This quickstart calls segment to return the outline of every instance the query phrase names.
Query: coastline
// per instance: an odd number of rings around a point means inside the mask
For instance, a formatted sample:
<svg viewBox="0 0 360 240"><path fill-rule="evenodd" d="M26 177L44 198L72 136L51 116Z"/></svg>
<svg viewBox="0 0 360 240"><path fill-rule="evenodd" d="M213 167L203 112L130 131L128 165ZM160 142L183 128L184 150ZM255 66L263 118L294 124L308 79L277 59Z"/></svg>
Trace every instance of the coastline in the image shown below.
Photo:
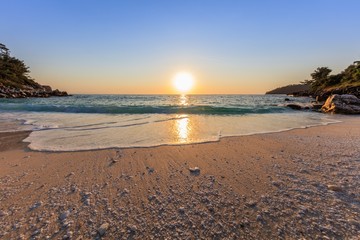
<svg viewBox="0 0 360 240"><path fill-rule="evenodd" d="M7 239L23 237L62 239L122 238L146 239L157 238L236 238L240 239L269 238L353 238L360 230L360 199L357 191L360 187L359 177L360 167L360 152L358 148L360 141L360 119L356 117L344 117L343 122L321 126L245 136L222 137L219 142L170 146L64 152L38 152L27 149L26 144L21 142L30 132L0 133L0 180L1 184L0 237ZM188 169L199 166L200 174L195 176Z"/></svg>

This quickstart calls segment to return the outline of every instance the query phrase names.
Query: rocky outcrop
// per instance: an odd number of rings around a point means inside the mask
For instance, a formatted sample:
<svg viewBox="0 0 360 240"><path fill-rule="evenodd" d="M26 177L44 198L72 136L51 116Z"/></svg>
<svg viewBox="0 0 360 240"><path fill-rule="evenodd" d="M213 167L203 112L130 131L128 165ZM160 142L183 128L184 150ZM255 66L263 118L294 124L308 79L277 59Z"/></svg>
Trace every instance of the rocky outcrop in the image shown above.
<svg viewBox="0 0 360 240"><path fill-rule="evenodd" d="M39 88L35 88L28 86L25 87L21 89L7 86L5 86L0 83L0 98L21 98L38 97L45 98L53 96L69 96L67 92L58 90L59 89L53 90L52 91L51 87L47 86L40 86Z"/></svg>
<svg viewBox="0 0 360 240"><path fill-rule="evenodd" d="M292 102L294 103L290 103L283 105L294 110L310 110L312 109L312 105L311 104L296 102Z"/></svg>
<svg viewBox="0 0 360 240"><path fill-rule="evenodd" d="M360 87L344 87L346 88L341 88L325 89L315 93L316 99L319 101L324 101L328 99L331 95L337 94L341 95L345 94L357 96L355 97L360 98Z"/></svg>
<svg viewBox="0 0 360 240"><path fill-rule="evenodd" d="M329 113L333 113L352 114L360 114L360 99L353 95L347 94L341 95L335 94L328 97L328 98L325 103L321 108L322 112Z"/></svg>

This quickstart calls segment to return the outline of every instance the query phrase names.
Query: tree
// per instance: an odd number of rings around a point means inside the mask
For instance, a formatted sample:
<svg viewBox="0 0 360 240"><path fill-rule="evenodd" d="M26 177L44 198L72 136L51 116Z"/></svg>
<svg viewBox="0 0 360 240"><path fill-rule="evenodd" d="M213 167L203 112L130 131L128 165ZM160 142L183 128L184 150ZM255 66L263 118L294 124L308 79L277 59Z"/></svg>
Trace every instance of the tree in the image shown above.
<svg viewBox="0 0 360 240"><path fill-rule="evenodd" d="M313 92L315 92L319 90L321 88L326 86L329 82L329 74L333 71L327 67L319 67L311 74L310 74L312 78L311 80L305 80L301 83L310 85L311 88Z"/></svg>
<svg viewBox="0 0 360 240"><path fill-rule="evenodd" d="M8 48L4 44L0 43L0 83L5 84L3 85L19 88L23 87L24 85L29 86L36 87L40 86L34 80L30 78L29 73L30 73L29 68L23 61L11 56L10 57L10 52Z"/></svg>
<svg viewBox="0 0 360 240"><path fill-rule="evenodd" d="M354 64L353 64L349 66L342 72L343 76L341 83L342 82L360 82L360 61L355 61Z"/></svg>
<svg viewBox="0 0 360 240"><path fill-rule="evenodd" d="M0 56L2 57L9 56L10 52L9 50L4 44L0 43Z"/></svg>
<svg viewBox="0 0 360 240"><path fill-rule="evenodd" d="M312 79L317 82L322 82L322 83L326 81L328 77L332 70L327 67L320 67L318 68L314 71L315 72L311 74Z"/></svg>

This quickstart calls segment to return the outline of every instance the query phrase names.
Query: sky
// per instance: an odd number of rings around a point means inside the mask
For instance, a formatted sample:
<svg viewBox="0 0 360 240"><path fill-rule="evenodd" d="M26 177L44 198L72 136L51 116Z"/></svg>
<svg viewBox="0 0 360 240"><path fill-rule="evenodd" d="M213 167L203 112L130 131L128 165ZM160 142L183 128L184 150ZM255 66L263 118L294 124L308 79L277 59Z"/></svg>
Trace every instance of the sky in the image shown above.
<svg viewBox="0 0 360 240"><path fill-rule="evenodd" d="M309 78L311 73L318 67L325 66L330 67L335 73L340 71L356 60L360 60L360 20L359 16L360 0L304 0L300 1L278 0L171 0L132 0L126 1L102 0L0 0L2 10L0 16L0 41L10 49L13 56L23 60L30 67L31 75L37 82L74 93L101 94L172 94L176 92L172 84L173 75L181 71L187 71L195 77L195 84L190 93L199 94L261 94L276 87L299 82Z"/></svg>

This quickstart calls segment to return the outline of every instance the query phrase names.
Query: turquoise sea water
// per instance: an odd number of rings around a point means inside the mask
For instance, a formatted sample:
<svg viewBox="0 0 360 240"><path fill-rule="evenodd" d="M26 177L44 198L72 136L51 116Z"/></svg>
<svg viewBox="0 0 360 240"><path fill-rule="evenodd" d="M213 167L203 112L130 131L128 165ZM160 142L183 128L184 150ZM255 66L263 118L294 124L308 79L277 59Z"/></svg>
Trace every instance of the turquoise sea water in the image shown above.
<svg viewBox="0 0 360 240"><path fill-rule="evenodd" d="M291 129L331 123L337 121L335 117L308 111L295 111L286 107L284 100L287 96L277 95L119 95L75 95L70 97L37 98L27 99L0 99L0 131L10 131L29 130L33 131L25 141L30 143L30 148L35 150L58 151L67 151L121 147L145 147L163 145L198 143L212 141L216 141L225 136L234 136L268 132L275 132ZM290 100L305 104L310 103L310 98L294 98Z"/></svg>
<svg viewBox="0 0 360 240"><path fill-rule="evenodd" d="M289 110L283 107L285 96L269 95L190 95L186 96L172 95L76 95L70 97L60 98L56 97L52 98L11 99L0 99L0 109L4 111L22 111L45 112L83 113L121 114L199 114L208 115L212 114L221 115L235 115L260 113L281 113ZM300 98L295 101L309 102L309 98Z"/></svg>

